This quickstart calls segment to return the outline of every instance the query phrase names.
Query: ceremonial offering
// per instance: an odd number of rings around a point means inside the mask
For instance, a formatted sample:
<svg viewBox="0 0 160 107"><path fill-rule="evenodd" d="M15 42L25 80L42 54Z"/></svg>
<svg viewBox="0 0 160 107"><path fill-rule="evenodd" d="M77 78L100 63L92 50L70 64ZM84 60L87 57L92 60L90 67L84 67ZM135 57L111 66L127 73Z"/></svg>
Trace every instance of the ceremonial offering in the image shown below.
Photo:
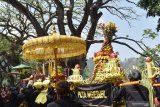
<svg viewBox="0 0 160 107"><path fill-rule="evenodd" d="M68 76L70 77L66 80L69 82L81 82L83 80L81 75L71 75L73 76Z"/></svg>
<svg viewBox="0 0 160 107"><path fill-rule="evenodd" d="M103 30L105 40L104 40L101 50L95 53L94 56L94 60L93 58L95 65L94 69L93 74L90 80L91 80L91 83L99 83L103 82L108 81L114 82L116 79L120 79L123 78L123 74L120 63L119 62L118 54L113 51L113 48L111 44L111 39L112 41L113 37L117 31L116 27L114 23L111 22L107 24L101 24L100 28L104 29Z"/></svg>
<svg viewBox="0 0 160 107"><path fill-rule="evenodd" d="M76 64L74 69L72 69L73 73L72 75L68 77L67 81L77 83L77 82L81 82L83 79L81 75L80 74L80 65L78 64Z"/></svg>

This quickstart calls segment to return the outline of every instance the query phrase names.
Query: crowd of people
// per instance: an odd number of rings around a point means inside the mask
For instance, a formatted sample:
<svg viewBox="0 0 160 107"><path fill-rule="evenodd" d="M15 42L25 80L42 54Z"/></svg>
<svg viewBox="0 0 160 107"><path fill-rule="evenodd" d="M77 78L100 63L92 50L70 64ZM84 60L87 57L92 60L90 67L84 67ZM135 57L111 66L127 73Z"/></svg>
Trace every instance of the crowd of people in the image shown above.
<svg viewBox="0 0 160 107"><path fill-rule="evenodd" d="M43 104L41 103L37 103L36 100L37 96L41 93L44 88L45 87L37 88L31 85L22 88L18 87L8 88L10 87L1 87L0 90L0 107L82 107L83 106L79 103L74 101L74 91L73 93L70 89L71 84L69 82L65 81L61 81L57 82L57 83L55 87L48 85L46 93L46 97L47 101ZM57 106L53 102L55 101L57 104ZM58 106L58 105L62 105L63 106Z"/></svg>
<svg viewBox="0 0 160 107"><path fill-rule="evenodd" d="M0 103L1 107L35 107L34 104L35 106L34 100L38 94L39 92L40 91L36 89L31 86L25 88L15 87L12 88L8 87L1 87L0 94Z"/></svg>
<svg viewBox="0 0 160 107"><path fill-rule="evenodd" d="M1 87L0 90L0 107L83 107L83 105L75 100L74 85L74 83L71 83L64 80L61 80L56 83L54 87L49 83L48 85L43 85L42 83L41 87L37 87L33 84L34 85L26 85L22 87L23 86L11 87ZM144 86L140 84L133 84L122 86L121 88L116 85L118 84L113 84L115 85L112 91L112 96L113 106L118 107L119 103L122 99L125 101L126 107L150 107L149 98L149 93L148 89ZM141 75L138 70L133 70L129 73L128 77L129 81L137 81L141 80ZM37 103L37 99L41 92L44 95L45 92L46 101L43 102L45 103ZM156 89L157 93L157 101L159 101L160 100L158 90L160 89ZM41 102L43 97L40 96ZM158 107L160 107L159 105L155 105ZM113 103L116 102L116 104ZM48 91L43 91L46 90Z"/></svg>

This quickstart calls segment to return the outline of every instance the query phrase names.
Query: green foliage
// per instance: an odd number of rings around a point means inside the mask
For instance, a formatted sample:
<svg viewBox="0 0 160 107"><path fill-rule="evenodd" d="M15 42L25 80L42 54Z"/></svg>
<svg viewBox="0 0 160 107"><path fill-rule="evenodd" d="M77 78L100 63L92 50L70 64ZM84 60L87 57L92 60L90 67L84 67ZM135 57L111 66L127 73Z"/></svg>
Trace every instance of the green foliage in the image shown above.
<svg viewBox="0 0 160 107"><path fill-rule="evenodd" d="M155 17L156 16L160 16L160 1L158 0L140 0L138 3L139 7L140 7L146 10L147 12L147 16L151 16ZM160 29L160 24L158 20L157 30L159 31Z"/></svg>
<svg viewBox="0 0 160 107"><path fill-rule="evenodd" d="M160 67L160 52L157 51L160 51L156 49L158 48L153 48L149 49L148 48L145 52L144 50L144 54L146 54L148 56L150 56L155 65L155 66ZM140 58L139 56L140 65L139 66L140 68L144 68L145 66L145 58L141 56Z"/></svg>
<svg viewBox="0 0 160 107"><path fill-rule="evenodd" d="M145 55L151 57L153 61L154 61L157 66L160 66L160 44L158 45L154 48L147 48L144 52ZM150 29L146 29L145 31L144 29L144 33L145 34L141 35L147 38L155 39L158 35L158 34L154 32Z"/></svg>
<svg viewBox="0 0 160 107"><path fill-rule="evenodd" d="M140 7L146 10L147 10L148 13L146 14L149 16L154 16L158 15L159 17L160 13L160 8L159 4L160 4L159 0L140 0L138 4Z"/></svg>
<svg viewBox="0 0 160 107"><path fill-rule="evenodd" d="M160 44L155 47L159 50L157 51L160 52Z"/></svg>
<svg viewBox="0 0 160 107"><path fill-rule="evenodd" d="M156 57L160 56L158 55L160 54L158 49L156 48L149 48L151 49L147 49L144 53L148 56L152 57L152 60L156 59L154 60L158 59Z"/></svg>
<svg viewBox="0 0 160 107"><path fill-rule="evenodd" d="M1 36L0 37L0 53L5 51L5 52L10 50L11 43L6 39Z"/></svg>
<svg viewBox="0 0 160 107"><path fill-rule="evenodd" d="M154 39L159 35L155 32L154 32L150 29L145 29L143 35L141 36L152 38L150 39Z"/></svg>
<svg viewBox="0 0 160 107"><path fill-rule="evenodd" d="M151 58L155 64L156 66L160 67L160 48L158 48L159 46L154 47L156 48L149 48L144 51L144 54L147 56L151 57ZM145 62L145 58L143 57L139 57L141 65L139 66L142 68L144 68Z"/></svg>

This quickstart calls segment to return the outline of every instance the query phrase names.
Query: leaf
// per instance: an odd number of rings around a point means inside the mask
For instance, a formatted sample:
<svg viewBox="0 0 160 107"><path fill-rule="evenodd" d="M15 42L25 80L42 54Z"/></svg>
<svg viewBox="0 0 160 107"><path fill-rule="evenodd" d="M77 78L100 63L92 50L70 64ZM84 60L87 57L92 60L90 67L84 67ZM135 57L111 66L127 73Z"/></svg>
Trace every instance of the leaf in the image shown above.
<svg viewBox="0 0 160 107"><path fill-rule="evenodd" d="M155 39L158 35L158 34L150 29L145 29L143 35L141 35L148 38Z"/></svg>

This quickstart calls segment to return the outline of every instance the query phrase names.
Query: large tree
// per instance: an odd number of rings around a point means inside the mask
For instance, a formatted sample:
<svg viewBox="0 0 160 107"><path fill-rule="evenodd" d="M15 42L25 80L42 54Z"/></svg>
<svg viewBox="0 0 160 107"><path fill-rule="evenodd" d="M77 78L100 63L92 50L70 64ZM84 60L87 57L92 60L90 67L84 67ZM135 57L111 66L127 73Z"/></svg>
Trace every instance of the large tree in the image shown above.
<svg viewBox="0 0 160 107"><path fill-rule="evenodd" d="M160 16L160 0L139 0L138 5L138 6L147 11L147 15L145 16L150 17L158 17L159 19L158 19L157 30L158 31L160 30L160 18L159 18ZM160 56L159 58L160 52L159 54L160 50L160 44L156 44L158 45L154 48L150 48L145 51L145 55L146 53L147 55L152 57L152 58L155 62L157 66L160 66L159 60L160 62ZM152 36L149 36L153 39L157 36L153 36L156 34L152 34ZM146 33L151 31L148 31L150 30L146 31Z"/></svg>
<svg viewBox="0 0 160 107"><path fill-rule="evenodd" d="M140 0L138 4L139 6L147 11L147 17L151 16L154 17L158 16L159 17L160 15L160 1L158 0ZM157 32L158 31L160 30L160 18L159 18L157 28Z"/></svg>
<svg viewBox="0 0 160 107"><path fill-rule="evenodd" d="M129 22L130 19L135 19L137 15L136 14L132 9L133 8L125 6L120 6L119 3L121 1L115 0L1 0L0 3L1 6L0 11L3 14L0 14L0 31L1 35L10 41L13 45L11 45L13 52L12 50L13 56L10 57L16 58L14 56L17 51L23 43L24 40L35 37L46 36L52 31L54 26L56 27L57 31L61 34L66 34L74 36L81 37L85 38L87 46L87 53L90 47L92 45L90 44L103 42L103 40L100 41L94 40L97 24L102 14L101 9L105 10L111 14L116 16ZM124 45L128 47L137 53L143 56L147 56L146 55L139 52L131 46L125 42L121 42L122 39L127 40L134 42L143 50L144 50L141 45L143 45L142 42L131 39L123 36L124 37L115 37L112 41L112 42ZM134 3L129 0L124 0L122 1L127 2L135 5L135 3ZM18 61L14 61L11 65L15 65Z"/></svg>

